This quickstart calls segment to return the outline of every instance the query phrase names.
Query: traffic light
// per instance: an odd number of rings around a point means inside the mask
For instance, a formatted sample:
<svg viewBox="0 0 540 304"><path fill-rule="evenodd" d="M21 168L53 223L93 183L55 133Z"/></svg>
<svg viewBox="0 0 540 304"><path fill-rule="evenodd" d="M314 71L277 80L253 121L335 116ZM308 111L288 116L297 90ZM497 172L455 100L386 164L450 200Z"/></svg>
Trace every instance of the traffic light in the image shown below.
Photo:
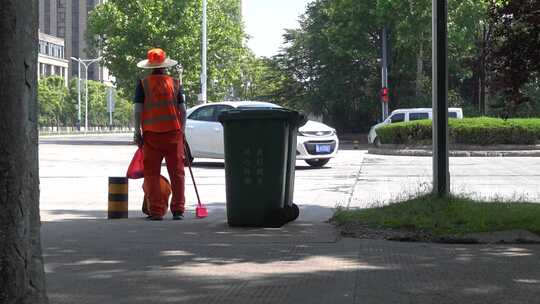
<svg viewBox="0 0 540 304"><path fill-rule="evenodd" d="M381 90L381 98L384 103L388 103L389 99L389 89L387 87L383 87Z"/></svg>

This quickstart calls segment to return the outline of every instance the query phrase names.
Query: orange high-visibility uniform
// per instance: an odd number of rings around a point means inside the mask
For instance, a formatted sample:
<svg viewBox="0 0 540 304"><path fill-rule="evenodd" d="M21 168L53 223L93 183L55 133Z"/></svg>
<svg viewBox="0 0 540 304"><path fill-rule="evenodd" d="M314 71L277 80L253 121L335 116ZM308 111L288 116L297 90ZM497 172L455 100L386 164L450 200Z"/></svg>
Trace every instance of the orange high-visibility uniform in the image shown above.
<svg viewBox="0 0 540 304"><path fill-rule="evenodd" d="M142 126L144 142L143 148L144 152L144 176L148 191L150 215L163 217L167 209L167 202L161 194L160 179L161 161L165 158L172 188L172 197L170 205L171 212L184 212L185 198L184 193L185 183L184 179L185 175L183 166L184 148L182 128L179 116L176 96L180 88L179 83L170 76L157 74L153 74L142 80L143 89L145 94L142 116Z"/></svg>

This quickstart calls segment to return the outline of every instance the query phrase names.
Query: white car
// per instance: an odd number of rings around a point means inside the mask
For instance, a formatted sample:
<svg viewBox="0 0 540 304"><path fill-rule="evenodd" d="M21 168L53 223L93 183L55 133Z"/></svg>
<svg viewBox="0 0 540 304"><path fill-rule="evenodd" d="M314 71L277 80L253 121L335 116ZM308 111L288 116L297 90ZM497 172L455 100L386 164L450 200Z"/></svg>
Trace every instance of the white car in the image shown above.
<svg viewBox="0 0 540 304"><path fill-rule="evenodd" d="M193 158L203 158L224 159L224 152L223 128L217 118L222 112L237 108L251 108L255 107L268 108L281 108L281 106L266 102L246 101L241 101L237 102L217 102L200 105L187 109L186 137L191 149ZM310 165L316 167L321 167L328 163L330 159L336 156L339 144L335 129L321 123L313 121L308 121L304 126L300 127L297 139L297 149L296 158L305 161Z"/></svg>
<svg viewBox="0 0 540 304"><path fill-rule="evenodd" d="M368 134L368 142L371 144L379 145L380 143L379 139L376 133L376 129L389 124L399 122L403 122L426 119L432 119L432 108L410 108L408 109L397 109L391 112L391 114L382 122L372 126ZM461 108L448 108L448 117L450 118L463 119L463 112Z"/></svg>

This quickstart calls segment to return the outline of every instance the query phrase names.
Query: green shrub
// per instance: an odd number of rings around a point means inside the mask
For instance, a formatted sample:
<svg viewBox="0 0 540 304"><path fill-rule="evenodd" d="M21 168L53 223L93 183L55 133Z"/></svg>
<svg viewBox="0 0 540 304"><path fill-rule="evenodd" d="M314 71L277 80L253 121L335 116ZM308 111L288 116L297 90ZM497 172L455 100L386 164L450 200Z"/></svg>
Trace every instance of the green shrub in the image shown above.
<svg viewBox="0 0 540 304"><path fill-rule="evenodd" d="M540 119L534 118L524 118L520 119L509 119L508 121L515 123L523 127L528 129L532 132L536 134L536 141L540 141Z"/></svg>
<svg viewBox="0 0 540 304"><path fill-rule="evenodd" d="M505 120L496 118L485 117L454 119L449 119L449 143L476 145L517 144L533 144L540 141L540 119L513 119ZM432 139L431 120L418 120L420 121L396 123L382 127L376 131L381 143L422 145L431 144Z"/></svg>

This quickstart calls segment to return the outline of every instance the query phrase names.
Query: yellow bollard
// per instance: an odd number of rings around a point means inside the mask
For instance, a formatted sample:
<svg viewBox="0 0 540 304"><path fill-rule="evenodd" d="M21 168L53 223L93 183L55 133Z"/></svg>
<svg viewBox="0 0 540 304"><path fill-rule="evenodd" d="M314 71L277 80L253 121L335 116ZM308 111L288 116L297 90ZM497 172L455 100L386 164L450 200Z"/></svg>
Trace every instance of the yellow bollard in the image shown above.
<svg viewBox="0 0 540 304"><path fill-rule="evenodd" d="M109 177L108 209L108 219L128 218L128 177Z"/></svg>

